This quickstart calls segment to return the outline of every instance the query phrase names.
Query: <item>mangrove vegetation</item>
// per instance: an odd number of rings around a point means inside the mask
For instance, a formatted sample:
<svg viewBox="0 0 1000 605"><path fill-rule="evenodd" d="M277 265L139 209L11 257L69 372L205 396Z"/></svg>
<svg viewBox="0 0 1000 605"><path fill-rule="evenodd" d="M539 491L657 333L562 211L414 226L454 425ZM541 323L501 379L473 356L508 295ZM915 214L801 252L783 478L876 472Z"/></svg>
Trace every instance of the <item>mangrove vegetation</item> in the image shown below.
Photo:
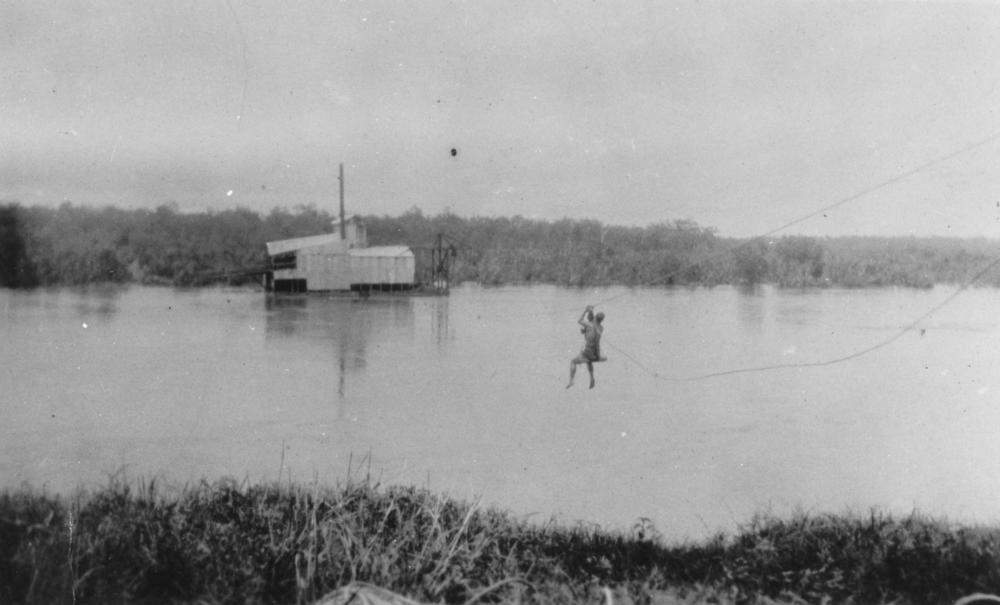
<svg viewBox="0 0 1000 605"><path fill-rule="evenodd" d="M450 213L429 216L415 208L399 216L363 216L371 245L431 246L440 233L458 250L452 279L490 285L543 283L570 286L643 286L745 284L770 283L781 287L868 286L930 287L935 284L962 283L1000 254L1000 242L985 239L785 236L754 239L719 237L714 230L683 219L640 227L608 225L592 220L543 221L521 217L463 217ZM89 208L66 203L58 207L24 207L12 202L0 205L0 286L23 287L111 282L194 286L223 281L232 284L253 282L267 265L266 241L332 232L331 213L308 206L274 210L264 215L245 209L187 213L167 204L154 209ZM1000 273L990 273L981 280L988 285L1000 285Z"/></svg>

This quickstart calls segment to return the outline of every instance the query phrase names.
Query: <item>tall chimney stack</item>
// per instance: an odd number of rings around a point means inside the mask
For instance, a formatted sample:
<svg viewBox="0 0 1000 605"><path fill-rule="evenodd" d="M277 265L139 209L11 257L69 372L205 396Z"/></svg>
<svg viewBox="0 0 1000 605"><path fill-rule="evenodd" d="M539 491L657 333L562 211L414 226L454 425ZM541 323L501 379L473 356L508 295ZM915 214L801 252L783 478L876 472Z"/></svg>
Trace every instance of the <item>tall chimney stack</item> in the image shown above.
<svg viewBox="0 0 1000 605"><path fill-rule="evenodd" d="M340 212L340 234L342 240L346 240L345 207L344 200L344 180L343 163L340 163L339 168L339 194L340 204L339 208Z"/></svg>

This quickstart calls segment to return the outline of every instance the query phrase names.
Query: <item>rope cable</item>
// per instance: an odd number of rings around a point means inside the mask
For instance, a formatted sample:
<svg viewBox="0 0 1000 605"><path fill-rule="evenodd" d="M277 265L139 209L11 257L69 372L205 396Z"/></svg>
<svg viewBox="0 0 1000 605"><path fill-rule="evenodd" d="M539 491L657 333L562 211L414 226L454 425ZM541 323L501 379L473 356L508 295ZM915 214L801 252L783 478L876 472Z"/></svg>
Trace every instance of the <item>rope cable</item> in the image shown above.
<svg viewBox="0 0 1000 605"><path fill-rule="evenodd" d="M907 332L913 329L923 321L948 304L977 281L984 275L1000 263L1000 255L962 284L954 292L887 338L872 345L843 356L820 361L777 364L719 371L681 378L667 377L650 368L620 348L605 340L603 342L623 355L639 367L656 378L672 381L695 381L745 373L753 373L783 369L828 366L859 358L891 344L900 338Z"/></svg>
<svg viewBox="0 0 1000 605"><path fill-rule="evenodd" d="M649 367L624 350L605 339L603 343L620 353L637 366L655 378L673 381L694 381L738 374L769 371L781 369L828 366L858 358L889 345L917 326L921 322L948 304L989 271L1000 263L999 256L963 283L953 293L889 337L870 346L840 357L820 361L779 364L727 370L680 378L667 377ZM741 249L756 240L770 236L809 219L851 202L910 177L935 165L952 159L1000 138L1000 130L985 137L968 144L954 151L927 161L913 168L783 224L732 248L705 255L700 259L690 262L667 274L668 279L711 259ZM592 304L593 308L628 294L628 290Z"/></svg>
<svg viewBox="0 0 1000 605"><path fill-rule="evenodd" d="M768 231L755 236L736 246L705 255L701 258L687 263L665 275L665 279L669 279L705 262L743 248L760 239L765 238L831 210L851 202L917 174L936 164L945 162L989 143L1000 137L1000 131L996 131L988 136L972 142L953 152L934 158L889 179L877 183L851 195L794 219ZM592 307L602 305L625 295L627 291L593 303Z"/></svg>

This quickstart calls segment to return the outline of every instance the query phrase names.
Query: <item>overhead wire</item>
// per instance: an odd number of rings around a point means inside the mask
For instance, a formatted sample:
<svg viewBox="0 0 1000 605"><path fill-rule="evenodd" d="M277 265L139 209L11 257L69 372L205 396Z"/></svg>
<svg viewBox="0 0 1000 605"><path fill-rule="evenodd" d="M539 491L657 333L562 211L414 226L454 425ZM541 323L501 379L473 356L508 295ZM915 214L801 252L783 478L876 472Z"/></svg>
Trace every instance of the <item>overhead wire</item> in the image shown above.
<svg viewBox="0 0 1000 605"><path fill-rule="evenodd" d="M655 378L673 381L694 381L745 373L761 372L782 369L829 366L861 357L893 343L924 320L948 304L1000 263L998 256L959 286L956 291L887 338L870 346L840 357L812 362L802 362L733 369L680 378L666 376L643 363L630 354L605 339L604 344L622 354L640 368ZM1000 138L1000 130L968 144L950 153L934 158L906 171L781 225L755 237L740 245L710 254L668 273L667 278L672 277L715 257L730 253L755 241L772 235L824 213L858 199L917 174L935 165L952 159ZM597 301L592 306L605 305L609 302L625 295L628 291Z"/></svg>
<svg viewBox="0 0 1000 605"><path fill-rule="evenodd" d="M964 283L953 293L889 337L871 346L837 358L813 362L803 362L787 364L778 364L708 373L688 378L688 380L698 380L742 373L757 372L787 368L827 366L855 359L887 346L900 338L907 332L914 329L923 321L948 304L989 271L1000 264L1000 257L997 257L985 267Z"/></svg>
<svg viewBox="0 0 1000 605"><path fill-rule="evenodd" d="M666 376L644 364L622 349L605 340L603 343L616 350L643 370L656 378L677 382L688 382L746 373L753 373L784 369L828 366L859 358L891 344L900 338L909 331L913 330L923 321L947 305L987 273L1000 264L1000 257L997 257L959 286L955 291L921 315L896 331L890 336L870 346L842 356L818 361L775 364L726 370L678 378Z"/></svg>
<svg viewBox="0 0 1000 605"><path fill-rule="evenodd" d="M824 213L857 200L870 194L915 175L935 165L952 159L980 147L984 146L1000 137L1000 131L995 131L988 136L968 144L953 152L932 159L893 177L879 182L860 191L810 212L763 233L759 234L736 246L719 250L687 263L678 268L667 273L663 278L668 280L690 269L713 259L730 254L735 251L751 245L754 241L769 237L795 225L799 224ZM591 305L596 307L626 295L627 291L601 300Z"/></svg>

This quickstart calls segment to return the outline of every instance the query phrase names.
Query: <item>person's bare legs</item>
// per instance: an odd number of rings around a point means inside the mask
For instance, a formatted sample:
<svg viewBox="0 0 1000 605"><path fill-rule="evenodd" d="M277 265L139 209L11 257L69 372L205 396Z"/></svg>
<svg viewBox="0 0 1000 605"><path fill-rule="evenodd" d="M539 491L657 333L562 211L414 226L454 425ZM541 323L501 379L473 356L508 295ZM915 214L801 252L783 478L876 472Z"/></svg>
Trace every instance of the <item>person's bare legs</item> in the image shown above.
<svg viewBox="0 0 1000 605"><path fill-rule="evenodd" d="M588 359L581 354L574 358L570 362L570 373L569 382L566 387L567 389L573 386L576 372L578 365L586 363L592 374L591 363Z"/></svg>
<svg viewBox="0 0 1000 605"><path fill-rule="evenodd" d="M595 384L593 369L593 362L588 361L586 365L590 376L590 383L589 388L594 388Z"/></svg>

